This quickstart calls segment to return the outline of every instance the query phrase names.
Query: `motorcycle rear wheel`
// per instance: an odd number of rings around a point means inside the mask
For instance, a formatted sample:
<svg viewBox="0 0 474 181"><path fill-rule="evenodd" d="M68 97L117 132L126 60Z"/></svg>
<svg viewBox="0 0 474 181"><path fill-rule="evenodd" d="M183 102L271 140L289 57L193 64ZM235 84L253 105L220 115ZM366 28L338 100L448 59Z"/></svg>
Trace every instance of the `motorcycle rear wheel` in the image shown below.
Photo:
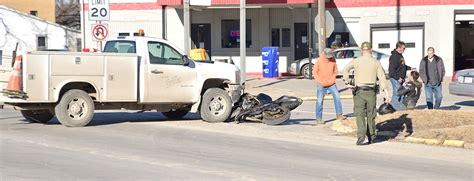
<svg viewBox="0 0 474 181"><path fill-rule="evenodd" d="M263 111L263 115L262 122L268 125L278 125L283 123L290 119L291 115L291 113L287 108L283 107L276 107L274 111L272 110L267 110Z"/></svg>

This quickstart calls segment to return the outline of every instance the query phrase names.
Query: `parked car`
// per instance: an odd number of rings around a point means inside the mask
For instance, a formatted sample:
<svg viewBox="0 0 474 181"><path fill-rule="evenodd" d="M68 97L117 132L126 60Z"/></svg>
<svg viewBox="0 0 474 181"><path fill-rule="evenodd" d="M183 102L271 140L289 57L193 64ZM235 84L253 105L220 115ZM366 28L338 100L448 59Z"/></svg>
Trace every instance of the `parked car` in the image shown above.
<svg viewBox="0 0 474 181"><path fill-rule="evenodd" d="M351 61L355 58L361 56L361 49L357 47L346 47L348 48L335 49L334 54L338 68L338 75L342 75L343 68ZM290 65L289 69L289 73L293 75L302 75L306 78L309 78L309 63L308 58L304 58L304 59L297 60ZM381 52L375 51L373 51L373 57L378 60L381 61L383 67L386 73L388 73L389 58L390 56ZM317 57L312 59L312 63L315 63Z"/></svg>
<svg viewBox="0 0 474 181"><path fill-rule="evenodd" d="M473 82L474 76L474 69L464 69L466 70L462 70L455 72L454 72L453 76L452 81L449 85L449 90L450 94L465 96L474 97L474 80Z"/></svg>

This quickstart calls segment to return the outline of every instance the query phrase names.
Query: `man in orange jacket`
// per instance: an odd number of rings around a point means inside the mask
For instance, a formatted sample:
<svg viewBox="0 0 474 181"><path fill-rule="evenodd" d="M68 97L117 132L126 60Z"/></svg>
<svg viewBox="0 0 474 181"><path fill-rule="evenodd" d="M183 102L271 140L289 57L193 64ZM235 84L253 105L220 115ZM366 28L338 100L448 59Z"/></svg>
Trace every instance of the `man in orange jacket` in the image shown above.
<svg viewBox="0 0 474 181"><path fill-rule="evenodd" d="M316 124L322 124L326 123L322 119L323 105L325 94L329 91L333 97L334 102L336 111L336 120L342 120L347 118L343 115L339 92L337 88L335 83L338 70L336 62L331 49L326 48L322 54L318 59L315 64L313 70L313 76L317 83L317 93L316 116Z"/></svg>

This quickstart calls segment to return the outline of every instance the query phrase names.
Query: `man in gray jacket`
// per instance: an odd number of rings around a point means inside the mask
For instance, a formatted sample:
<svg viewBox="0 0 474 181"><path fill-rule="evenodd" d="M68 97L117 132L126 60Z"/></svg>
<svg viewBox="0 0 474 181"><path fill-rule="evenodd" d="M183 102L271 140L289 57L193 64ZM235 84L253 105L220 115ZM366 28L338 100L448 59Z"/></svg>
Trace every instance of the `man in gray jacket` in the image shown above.
<svg viewBox="0 0 474 181"><path fill-rule="evenodd" d="M427 105L428 109L439 109L441 105L442 97L443 99L442 90L442 82L445 75L445 69L444 64L442 58L434 54L436 50L432 47L427 48L427 55L421 60L419 70L420 76L422 80L425 85L425 92ZM435 101L433 105L433 95L434 93Z"/></svg>

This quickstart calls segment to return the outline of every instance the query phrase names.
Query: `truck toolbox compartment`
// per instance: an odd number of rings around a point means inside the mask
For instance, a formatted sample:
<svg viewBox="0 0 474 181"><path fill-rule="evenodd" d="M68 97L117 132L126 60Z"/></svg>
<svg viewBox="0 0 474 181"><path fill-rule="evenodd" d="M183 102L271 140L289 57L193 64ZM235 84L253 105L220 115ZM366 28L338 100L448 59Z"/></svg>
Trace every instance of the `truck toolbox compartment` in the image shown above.
<svg viewBox="0 0 474 181"><path fill-rule="evenodd" d="M136 57L124 56L106 56L105 59L106 72L105 81L106 82L105 89L105 100L114 102L117 101L126 102L133 101L137 101L138 79L138 61Z"/></svg>
<svg viewBox="0 0 474 181"><path fill-rule="evenodd" d="M23 64L23 88L24 92L26 92L28 97L27 102L44 102L49 100L49 94L48 90L49 82L49 55L30 54L30 55L25 56Z"/></svg>
<svg viewBox="0 0 474 181"><path fill-rule="evenodd" d="M55 55L50 55L51 63L51 76L104 76L104 56L98 55L76 55L78 56L72 55Z"/></svg>

